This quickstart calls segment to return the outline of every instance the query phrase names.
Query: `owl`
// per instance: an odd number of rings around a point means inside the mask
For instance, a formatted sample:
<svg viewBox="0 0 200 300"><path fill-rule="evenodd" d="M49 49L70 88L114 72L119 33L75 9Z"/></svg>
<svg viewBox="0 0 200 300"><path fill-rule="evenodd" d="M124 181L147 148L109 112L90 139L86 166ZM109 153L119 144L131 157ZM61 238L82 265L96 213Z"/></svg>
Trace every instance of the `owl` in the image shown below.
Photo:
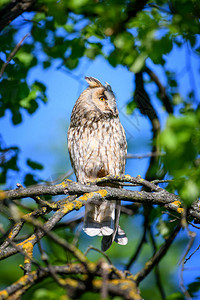
<svg viewBox="0 0 200 300"><path fill-rule="evenodd" d="M68 148L72 165L78 182L86 184L95 179L103 177L107 175L124 175L127 150L127 144L124 130L120 122L115 96L110 85L106 82L105 86L98 80L92 77L84 77L89 85L81 94L77 100L72 111L68 135ZM85 204L85 210L84 225L83 229L86 234L90 236L103 236L101 244L102 251L106 251L114 241L122 245L126 245L128 240L124 232L119 225L120 209L121 201L111 200L113 201L104 200L97 203L90 202ZM119 185L113 185L111 186L119 187Z"/></svg>

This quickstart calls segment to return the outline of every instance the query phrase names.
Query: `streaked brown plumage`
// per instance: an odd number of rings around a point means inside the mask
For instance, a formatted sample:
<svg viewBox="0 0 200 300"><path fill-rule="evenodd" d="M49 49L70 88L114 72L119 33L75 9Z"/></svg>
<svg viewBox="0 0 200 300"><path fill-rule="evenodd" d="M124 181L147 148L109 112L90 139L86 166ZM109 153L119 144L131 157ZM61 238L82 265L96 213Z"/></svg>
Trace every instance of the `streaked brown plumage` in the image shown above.
<svg viewBox="0 0 200 300"><path fill-rule="evenodd" d="M125 164L127 149L127 145L124 130L120 122L115 97L111 88L108 84L104 86L96 79L92 77L86 77L89 87L81 93L75 104L72 112L70 126L68 132L68 147L71 161L77 180L82 183L87 183L93 179L103 177L107 175L122 175L125 171ZM128 241L124 232L119 226L120 206L120 201L109 201L105 200L98 204L88 203L86 206L84 222L84 230L89 236L103 235L102 244L102 250L106 251L110 246L114 240L120 244L125 245Z"/></svg>

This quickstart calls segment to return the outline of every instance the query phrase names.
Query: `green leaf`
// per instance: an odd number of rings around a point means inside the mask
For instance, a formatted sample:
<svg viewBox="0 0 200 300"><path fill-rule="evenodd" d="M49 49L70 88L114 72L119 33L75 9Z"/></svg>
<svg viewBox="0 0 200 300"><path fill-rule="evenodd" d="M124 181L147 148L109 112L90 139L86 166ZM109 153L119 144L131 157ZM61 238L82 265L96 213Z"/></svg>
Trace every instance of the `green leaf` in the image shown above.
<svg viewBox="0 0 200 300"><path fill-rule="evenodd" d="M20 99L24 99L23 98L28 96L29 92L29 88L26 82L21 82L20 80L10 79L4 79L4 80L0 82L0 92L4 102L5 102L8 104L12 104L14 105L18 103Z"/></svg>
<svg viewBox="0 0 200 300"><path fill-rule="evenodd" d="M38 181L33 174L28 173L28 175L27 173L24 179L24 185L27 186L33 185L38 183Z"/></svg>
<svg viewBox="0 0 200 300"><path fill-rule="evenodd" d="M29 101L29 108L28 106L27 111L31 114L32 114L36 111L38 107L38 103L34 100L30 100L32 101Z"/></svg>
<svg viewBox="0 0 200 300"><path fill-rule="evenodd" d="M10 0L1 0L0 3L0 7L2 10L2 7L10 2Z"/></svg>
<svg viewBox="0 0 200 300"><path fill-rule="evenodd" d="M159 223L157 224L157 228L160 234L165 238L167 238L170 232L168 227L166 223L167 222L162 221L164 220L159 220Z"/></svg>
<svg viewBox="0 0 200 300"><path fill-rule="evenodd" d="M174 105L177 105L183 102L183 100L180 94L177 93L173 95L173 100L172 100Z"/></svg>
<svg viewBox="0 0 200 300"><path fill-rule="evenodd" d="M75 10L79 8L83 7L87 4L89 0L69 0L68 3L68 4L71 9L75 9Z"/></svg>
<svg viewBox="0 0 200 300"><path fill-rule="evenodd" d="M125 31L125 32L118 34L113 40L113 44L114 44L116 48L118 48L122 50L130 51L131 50L134 48L134 39L132 34L128 32Z"/></svg>
<svg viewBox="0 0 200 300"><path fill-rule="evenodd" d="M147 55L145 53L141 53L136 59L135 61L130 68L130 71L136 73L137 73L144 67L146 58L147 58Z"/></svg>
<svg viewBox="0 0 200 300"><path fill-rule="evenodd" d="M110 64L114 67L116 67L118 63L119 65L120 61L120 54L118 50L115 50L108 56L108 60Z"/></svg>
<svg viewBox="0 0 200 300"><path fill-rule="evenodd" d="M171 116L167 119L166 129L161 133L160 138L161 145L165 151L166 155L162 157L162 162L163 160L165 170L174 178L175 182L175 186L180 196L186 204L190 204L197 199L200 195L200 168L198 167L198 163L196 163L200 149L200 111L198 110L195 112L188 112L183 115L179 117Z"/></svg>
<svg viewBox="0 0 200 300"><path fill-rule="evenodd" d="M27 159L27 165L29 166L34 170L39 169L37 170L42 170L43 168L43 166L39 163L35 162L30 159Z"/></svg>
<svg viewBox="0 0 200 300"><path fill-rule="evenodd" d="M136 102L132 101L128 103L126 107L126 112L128 115L132 114L135 108L137 108L137 106Z"/></svg>
<svg viewBox="0 0 200 300"><path fill-rule="evenodd" d="M68 57L65 61L65 66L71 70L76 68L78 65L78 59L76 58L77 59L70 57Z"/></svg>
<svg viewBox="0 0 200 300"><path fill-rule="evenodd" d="M188 290L190 294L190 295L194 297L195 300L195 297L196 299L195 294L200 291L200 277L197 277L194 282L190 283L188 286Z"/></svg>
<svg viewBox="0 0 200 300"><path fill-rule="evenodd" d="M84 54L84 55L88 57L89 59L94 60L97 55L100 54L101 50L97 47L91 46L93 47L86 48Z"/></svg>
<svg viewBox="0 0 200 300"><path fill-rule="evenodd" d="M34 57L33 56L31 53L28 53L20 51L21 52L18 52L15 56L15 58L18 58L20 62L24 64L26 66L24 67L29 67Z"/></svg>
<svg viewBox="0 0 200 300"><path fill-rule="evenodd" d="M45 288L39 288L39 289L35 291L33 297L34 295L33 299L36 300L43 300L47 299L51 300L62 299L59 297L58 299L58 291L56 290L52 290Z"/></svg>
<svg viewBox="0 0 200 300"><path fill-rule="evenodd" d="M31 106L31 101L35 99L36 99L37 95L37 92L35 90L31 90L29 94L26 98L23 98L22 101L21 99L19 103L21 104L19 105L26 109L29 109Z"/></svg>
<svg viewBox="0 0 200 300"><path fill-rule="evenodd" d="M190 204L197 200L200 194L200 188L197 184L197 183L190 179L190 180L184 182L184 183L180 192L181 196L183 200L186 204Z"/></svg>
<svg viewBox="0 0 200 300"><path fill-rule="evenodd" d="M12 116L12 121L14 125L16 125L22 122L22 116L20 112L21 111L12 111L13 115Z"/></svg>
<svg viewBox="0 0 200 300"><path fill-rule="evenodd" d="M174 293L168 296L167 296L166 300L184 300L185 298L181 293L177 292L178 293Z"/></svg>

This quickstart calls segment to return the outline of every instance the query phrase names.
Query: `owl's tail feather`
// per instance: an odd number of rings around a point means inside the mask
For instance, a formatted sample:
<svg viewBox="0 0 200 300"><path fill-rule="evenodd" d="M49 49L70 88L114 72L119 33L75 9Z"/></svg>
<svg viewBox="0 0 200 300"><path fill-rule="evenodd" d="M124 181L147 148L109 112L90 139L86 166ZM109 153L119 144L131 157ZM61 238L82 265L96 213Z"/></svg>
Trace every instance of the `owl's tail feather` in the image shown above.
<svg viewBox="0 0 200 300"><path fill-rule="evenodd" d="M120 245L126 245L128 242L128 238L127 238L125 233L121 228L119 225L116 233L115 235L113 232L113 234L109 236L105 236L102 238L101 247L102 251L104 251L104 252L112 245L113 241L113 240Z"/></svg>
<svg viewBox="0 0 200 300"><path fill-rule="evenodd" d="M90 236L103 236L101 246L102 250L105 251L111 246L114 241L121 245L126 245L128 242L126 235L119 225L120 209L120 201L109 201L105 200L99 204L90 203L86 204L85 210L84 227L83 229L86 234Z"/></svg>
<svg viewBox="0 0 200 300"><path fill-rule="evenodd" d="M114 233L115 227L115 212L116 202L114 201L108 201L104 200L101 204L94 204L90 203L86 205L85 209L84 228L83 227L84 232L90 236L97 236L95 235L104 236L109 236Z"/></svg>
<svg viewBox="0 0 200 300"><path fill-rule="evenodd" d="M115 236L114 241L119 244L122 245L126 245L128 243L128 239L125 233L121 228L122 227L118 226L118 229Z"/></svg>

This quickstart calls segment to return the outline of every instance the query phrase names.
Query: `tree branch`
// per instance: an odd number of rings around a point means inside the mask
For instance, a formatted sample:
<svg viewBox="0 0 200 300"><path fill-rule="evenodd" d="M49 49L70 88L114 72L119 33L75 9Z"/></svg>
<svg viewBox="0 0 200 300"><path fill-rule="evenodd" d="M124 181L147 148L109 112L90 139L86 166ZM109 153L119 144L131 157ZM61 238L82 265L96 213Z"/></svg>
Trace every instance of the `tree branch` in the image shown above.
<svg viewBox="0 0 200 300"><path fill-rule="evenodd" d="M54 196L68 193L70 195L76 195L79 197L72 202L68 208L69 209L67 212L78 209L84 205L85 205L86 201L98 201L103 199L110 200L123 200L131 202L134 202L151 205L156 204L164 207L168 210L177 211L175 212L182 213L184 209L180 206L182 205L180 197L174 194L170 193L149 181L145 180L140 177L135 178L127 175L121 177L117 176L108 176L104 178L101 178L89 184L85 185L78 182L73 182L70 180L66 180L60 184L52 185L39 185L7 191L4 193L4 197L11 200L29 197L45 195L50 195ZM126 189L122 189L111 187L101 187L93 184L95 183L99 184L104 182L129 182L138 184L142 186L148 187L151 191L155 191L154 193L150 192L142 191L135 191ZM200 222L200 212L198 208L200 203L194 203L189 210L188 215L194 218ZM59 209L60 202L57 208Z"/></svg>
<svg viewBox="0 0 200 300"><path fill-rule="evenodd" d="M178 224L175 228L169 237L156 253L153 256L145 265L145 267L134 276L135 281L138 283L140 282L149 274L156 264L158 264L160 261L164 256L171 245L173 241L177 235L181 228L181 222L180 220Z"/></svg>
<svg viewBox="0 0 200 300"><path fill-rule="evenodd" d="M43 268L42 270L38 270L34 271L29 274L22 277L8 288L0 292L1 299L5 299L12 295L12 299L19 299L19 296L22 296L27 290L38 282L40 282L50 275L49 268ZM130 300L142 300L137 287L133 281L129 279L125 279L124 277L117 279L112 279L107 281L107 290L110 295L115 295L121 296L125 299ZM94 279L91 281L90 290L88 284L84 284L84 281L80 281L80 285L72 284L78 281L70 278L66 279L60 279L64 286L69 289L72 297L72 293L77 293L78 289L82 288L84 292L89 290L95 292L100 292L102 285L102 279ZM80 264L69 264L62 266L51 266L52 271L56 274L63 275L68 275L83 274L88 275L87 270ZM98 268L94 269L93 275L103 277L104 267L106 263L105 262L98 264ZM109 277L112 276L113 270L109 265L106 265Z"/></svg>
<svg viewBox="0 0 200 300"><path fill-rule="evenodd" d="M59 184L45 185L38 185L25 188L21 187L17 189L3 192L1 193L2 203L6 205L11 201L15 201L15 205L19 202L15 199L30 197L36 201L41 207L30 213L23 215L19 212L19 221L14 225L7 238L0 248L0 261L17 253L19 253L24 256L24 266L21 267L25 272L25 276L23 276L16 282L6 289L0 292L0 298L5 299L9 297L13 299L18 299L32 286L45 277L51 277L62 287L67 289L69 297L77 297L89 290L95 292L99 292L103 295L116 295L121 296L125 299L137 300L141 299L137 286L149 273L164 256L166 252L169 248L180 228L180 223L165 243L153 256L146 264L144 268L135 275L130 274L126 277L127 272L123 272L111 265L101 261L96 263L90 262L84 254L73 244L55 234L52 230L63 217L74 210L78 210L89 201L116 200L126 200L132 202L142 203L148 205L156 204L164 207L169 210L175 211L182 214L184 210L181 206L181 202L178 196L170 193L160 187L154 183L143 179L139 175L135 178L128 175L122 176L109 176L95 180L85 185L67 180ZM70 265L70 269L65 269L62 274L62 268L53 266L48 262L48 258L45 260L46 268L39 264L32 256L34 247L45 235L63 250L72 254L76 261ZM108 182L115 186L122 182L126 182L148 188L149 192L143 191L136 191L106 186L106 187L101 186ZM20 232L24 224L30 224L34 227L34 232L29 234L29 236L17 244L13 240ZM62 195L65 197L56 202L56 201L39 200L39 195ZM198 207L199 203L196 203L188 210L191 217L195 210L195 218L200 220ZM55 212L48 220L44 219L44 222L39 221L38 217L50 212ZM72 274L76 275L79 271L80 276L76 278L63 278L63 274ZM31 272L32 263L36 266L37 271ZM144 242L146 232L144 232L142 242ZM41 249L41 259L43 254ZM82 277L81 274L88 275Z"/></svg>
<svg viewBox="0 0 200 300"><path fill-rule="evenodd" d="M0 32L7 24L8 26L11 22L13 20L23 13L32 9L37 1L35 0L11 0L11 2L4 7L3 8L0 12Z"/></svg>
<svg viewBox="0 0 200 300"><path fill-rule="evenodd" d="M139 243L135 251L129 261L127 265L126 266L126 270L130 270L130 269L137 258L142 249L143 246L146 241L147 226L147 222L146 218L145 218L143 226L143 234Z"/></svg>
<svg viewBox="0 0 200 300"><path fill-rule="evenodd" d="M7 60L2 66L1 70L0 71L0 78L1 78L7 66L12 59L18 51L22 45L22 44L26 38L30 36L30 33L29 33L25 35L17 45L16 45L14 49L10 54Z"/></svg>
<svg viewBox="0 0 200 300"><path fill-rule="evenodd" d="M162 285L160 270L159 271L159 266L157 265L155 265L155 271L154 269L155 275L156 284L160 293L160 295L162 299L162 300L166 299L166 297L163 284ZM152 226L149 226L149 232L151 244L152 244L153 254L155 254L157 250L157 247L154 235L152 231Z"/></svg>
<svg viewBox="0 0 200 300"><path fill-rule="evenodd" d="M148 74L158 87L160 95L160 97L167 112L169 113L173 113L173 108L170 100L168 96L167 97L166 89L162 84L157 76L151 69L146 66L145 65L144 71Z"/></svg>

